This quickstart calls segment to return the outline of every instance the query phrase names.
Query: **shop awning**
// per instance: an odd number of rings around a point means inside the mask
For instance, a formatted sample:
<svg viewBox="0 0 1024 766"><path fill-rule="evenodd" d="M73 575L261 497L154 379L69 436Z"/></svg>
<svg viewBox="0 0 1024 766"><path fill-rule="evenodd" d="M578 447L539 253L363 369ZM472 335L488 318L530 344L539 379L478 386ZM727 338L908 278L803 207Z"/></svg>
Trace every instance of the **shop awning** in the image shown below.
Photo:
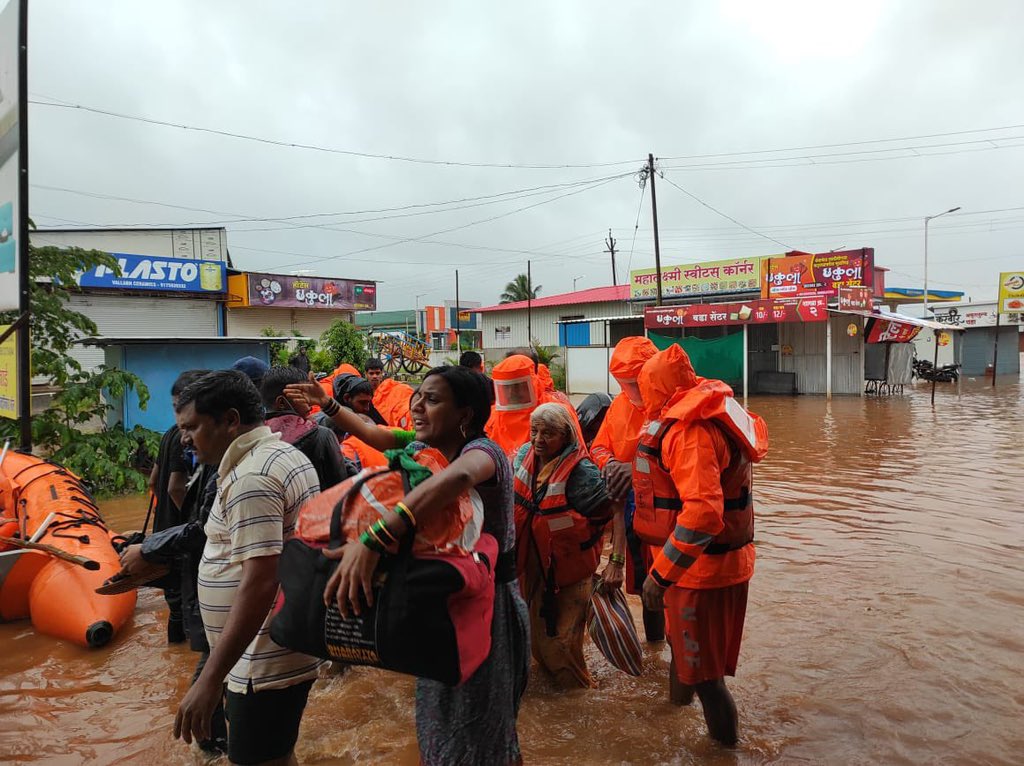
<svg viewBox="0 0 1024 766"><path fill-rule="evenodd" d="M830 313L863 317L868 319L865 335L866 343L896 342L900 343L912 341L924 328L936 332L964 331L963 327L941 323L931 320L885 311L865 311L850 309L829 309Z"/></svg>

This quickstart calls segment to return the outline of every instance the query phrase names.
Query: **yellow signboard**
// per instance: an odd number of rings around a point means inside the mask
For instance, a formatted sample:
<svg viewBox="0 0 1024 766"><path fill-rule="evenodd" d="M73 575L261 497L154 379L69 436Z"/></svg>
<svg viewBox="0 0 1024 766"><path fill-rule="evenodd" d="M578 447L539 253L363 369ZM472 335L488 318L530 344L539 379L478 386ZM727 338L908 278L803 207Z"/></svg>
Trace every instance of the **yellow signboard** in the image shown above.
<svg viewBox="0 0 1024 766"><path fill-rule="evenodd" d="M17 384L17 358L16 339L17 333L11 333L0 345L0 416L14 419L18 419ZM0 335L8 329L10 325L0 325Z"/></svg>
<svg viewBox="0 0 1024 766"><path fill-rule="evenodd" d="M760 286L762 256L663 267L661 269L663 297L672 297L719 294L757 290ZM652 268L630 272L630 300L640 300L654 298L657 293L657 270Z"/></svg>
<svg viewBox="0 0 1024 766"><path fill-rule="evenodd" d="M1024 270L1015 272L1004 272L1000 274L998 313L1003 314L1024 313Z"/></svg>

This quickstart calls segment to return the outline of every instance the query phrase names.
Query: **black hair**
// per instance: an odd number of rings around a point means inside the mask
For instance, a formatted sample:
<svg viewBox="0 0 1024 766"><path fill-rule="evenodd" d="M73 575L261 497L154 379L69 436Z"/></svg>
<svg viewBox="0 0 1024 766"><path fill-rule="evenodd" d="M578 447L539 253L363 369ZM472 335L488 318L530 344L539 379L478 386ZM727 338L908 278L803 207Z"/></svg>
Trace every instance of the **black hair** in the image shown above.
<svg viewBox="0 0 1024 766"><path fill-rule="evenodd" d="M302 371L294 367L276 366L270 368L264 377L260 389L263 405L269 410L274 409L276 399L283 394L284 388L289 384L306 382L307 377Z"/></svg>
<svg viewBox="0 0 1024 766"><path fill-rule="evenodd" d="M363 394L373 395L374 391L372 384L368 381L358 376L350 374L336 376L332 386L334 398L343 403L344 396L353 396Z"/></svg>
<svg viewBox="0 0 1024 766"><path fill-rule="evenodd" d="M424 381L432 376L442 376L452 391L455 402L458 407L469 407L474 415L469 425L469 437L474 438L483 434L487 422L490 418L493 386L487 378L479 372L462 366L441 366L430 369L424 377Z"/></svg>
<svg viewBox="0 0 1024 766"><path fill-rule="evenodd" d="M505 357L506 359L516 355L521 355L529 358L533 361L535 373L538 370L540 362L539 356L536 350L531 347L527 347L528 348L513 349L506 353Z"/></svg>
<svg viewBox="0 0 1024 766"><path fill-rule="evenodd" d="M483 360L480 354L474 351L466 351L461 354L459 361L459 366L479 370L483 362Z"/></svg>
<svg viewBox="0 0 1024 766"><path fill-rule="evenodd" d="M189 385L210 372L210 370L205 370L195 369L182 372L176 379L171 388L171 397L178 397L184 389Z"/></svg>
<svg viewBox="0 0 1024 766"><path fill-rule="evenodd" d="M366 363L364 367L365 371L374 370L383 370L384 368L382 361L378 358L374 357L369 359Z"/></svg>
<svg viewBox="0 0 1024 766"><path fill-rule="evenodd" d="M211 372L194 381L179 394L176 411L181 412L188 404L193 404L197 413L219 420L231 409L238 411L241 424L250 426L264 421L264 411L259 391L249 378L242 372L234 370L221 370Z"/></svg>

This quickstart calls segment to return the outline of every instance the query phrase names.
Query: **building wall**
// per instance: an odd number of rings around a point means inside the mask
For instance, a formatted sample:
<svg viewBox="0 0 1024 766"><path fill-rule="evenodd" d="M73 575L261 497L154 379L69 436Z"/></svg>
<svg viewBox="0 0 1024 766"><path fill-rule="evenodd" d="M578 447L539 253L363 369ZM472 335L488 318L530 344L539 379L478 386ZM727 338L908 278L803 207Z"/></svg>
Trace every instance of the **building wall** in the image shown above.
<svg viewBox="0 0 1024 766"><path fill-rule="evenodd" d="M608 372L612 348L598 347L569 347L564 350L566 373L566 394L584 394L605 392L614 398L621 390L616 380Z"/></svg>
<svg viewBox="0 0 1024 766"><path fill-rule="evenodd" d="M337 319L353 322L353 312L318 309L293 309L265 307L267 308L247 308L227 309L226 335L230 337L252 337L259 336L264 328L271 327L287 333L293 330L298 331L301 335L316 339Z"/></svg>
<svg viewBox="0 0 1024 766"><path fill-rule="evenodd" d="M781 356L780 369L784 372L795 372L797 391L804 394L823 394L827 393L826 378L826 324L822 322L806 323L795 322L779 324L779 342L781 346L790 345L793 350L792 355ZM862 325L856 336L847 335L847 327L852 321L860 325L860 320L845 316L833 316L830 320L832 327L832 394L861 394L863 390L862 356L863 336Z"/></svg>
<svg viewBox="0 0 1024 766"><path fill-rule="evenodd" d="M227 261L227 236L225 228L213 229L149 230L111 230L41 231L33 232L31 236L32 244L37 246L80 247L108 252L188 259Z"/></svg>
<svg viewBox="0 0 1024 766"><path fill-rule="evenodd" d="M204 336L217 337L219 301L208 299L139 295L75 294L70 297L69 308L86 315L97 325L98 335L115 337L174 336ZM96 347L74 346L70 355L88 370L93 370L104 363L104 351Z"/></svg>
<svg viewBox="0 0 1024 766"><path fill-rule="evenodd" d="M571 317L594 318L627 315L631 313L629 304L624 301L546 307L532 310L532 335L542 346L558 346L558 327L555 323L560 319ZM522 310L481 312L482 346L484 350L496 350L528 346L530 342L527 331L527 310ZM604 322L591 322L590 327L591 346L605 346ZM509 333L498 335L495 328L509 327Z"/></svg>

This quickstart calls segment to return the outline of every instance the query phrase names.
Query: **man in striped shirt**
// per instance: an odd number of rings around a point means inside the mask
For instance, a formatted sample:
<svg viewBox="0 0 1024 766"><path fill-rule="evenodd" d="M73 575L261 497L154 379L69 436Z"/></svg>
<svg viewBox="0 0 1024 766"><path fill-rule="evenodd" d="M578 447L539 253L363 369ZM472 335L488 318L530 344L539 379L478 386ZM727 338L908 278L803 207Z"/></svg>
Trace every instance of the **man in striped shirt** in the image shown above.
<svg viewBox="0 0 1024 766"><path fill-rule="evenodd" d="M299 506L319 492L318 476L308 458L264 426L261 395L245 375L234 370L210 373L184 390L175 408L183 444L191 447L201 463L218 466L217 495L205 528L207 540L199 570L199 603L211 653L201 674L182 701L175 720L175 735L187 741L208 739L210 717L227 684L228 756L235 764L294 764L293 751L307 697L321 662L315 658L293 652L274 643L269 634L270 613L278 591L277 564L285 540L292 536Z"/></svg>

